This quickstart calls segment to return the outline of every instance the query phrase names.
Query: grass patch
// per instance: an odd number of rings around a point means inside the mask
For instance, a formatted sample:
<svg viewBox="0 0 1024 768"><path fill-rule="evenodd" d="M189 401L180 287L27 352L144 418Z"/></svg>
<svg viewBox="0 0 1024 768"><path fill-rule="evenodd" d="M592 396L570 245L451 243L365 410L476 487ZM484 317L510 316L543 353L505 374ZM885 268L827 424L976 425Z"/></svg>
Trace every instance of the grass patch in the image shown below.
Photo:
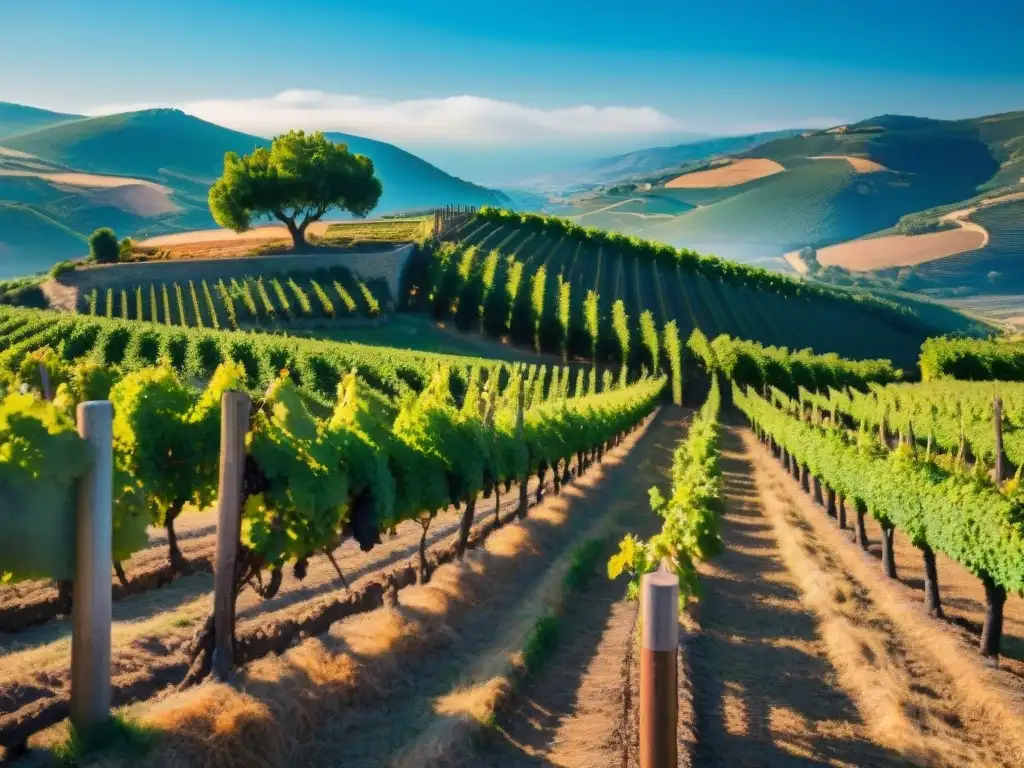
<svg viewBox="0 0 1024 768"><path fill-rule="evenodd" d="M559 635L559 619L553 612L549 612L537 620L528 637L523 652L523 662L528 674L537 670L550 656L558 645Z"/></svg>
<svg viewBox="0 0 1024 768"><path fill-rule="evenodd" d="M590 539L573 550L569 569L564 578L563 583L568 591L579 589L586 585L597 569L598 565L604 554L605 544L604 539Z"/></svg>
<svg viewBox="0 0 1024 768"><path fill-rule="evenodd" d="M52 753L59 765L76 766L90 756L102 753L106 756L115 756L125 758L136 764L154 747L157 737L157 730L120 715L115 715L108 720L83 733L71 727L67 739L54 747Z"/></svg>
<svg viewBox="0 0 1024 768"><path fill-rule="evenodd" d="M560 639L560 621L561 605L539 617L527 637L523 651L523 663L527 674L532 674L545 663L557 647ZM561 603L574 592L583 588L590 581L605 553L605 539L595 538L586 541L572 550L569 569L563 579L564 591Z"/></svg>

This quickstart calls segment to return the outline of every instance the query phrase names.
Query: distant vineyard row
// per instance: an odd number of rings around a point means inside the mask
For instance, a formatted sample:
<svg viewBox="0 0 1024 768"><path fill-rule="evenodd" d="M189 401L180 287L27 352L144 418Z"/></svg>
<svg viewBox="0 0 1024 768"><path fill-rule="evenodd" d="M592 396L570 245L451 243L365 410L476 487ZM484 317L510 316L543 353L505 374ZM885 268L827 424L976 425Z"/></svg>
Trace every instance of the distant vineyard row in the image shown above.
<svg viewBox="0 0 1024 768"><path fill-rule="evenodd" d="M81 302L80 311L93 316L149 321L170 325L235 330L250 326L269 326L301 320L377 316L388 303L386 285L381 282L374 291L364 282L355 278L346 270L340 268L312 273L264 277L250 276L211 283L207 280L139 285L126 289L92 290Z"/></svg>
<svg viewBox="0 0 1024 768"><path fill-rule="evenodd" d="M622 300L633 338L641 338L640 317L647 310L658 327L674 319L684 337L697 328L710 337L726 334L766 344L837 352L847 358L888 358L907 371L914 368L921 343L936 331L909 312L898 312L858 294L842 294L842 298L815 290L780 290L728 274L708 276L699 269L689 269L690 261L638 257L635 238L604 238L601 243L515 222L502 224L479 217L467 223L457 235L457 252L422 252L407 267L402 293L403 306L434 312L439 319L461 315L468 326L479 318L490 335L516 330L512 317L504 327L486 327L487 297L517 306L521 287L538 296L537 306L562 311L558 304L569 297L568 349L574 354L587 356L586 319L588 293L595 293L601 329L611 329L614 302ZM615 359L614 334L604 331L598 347L598 359ZM447 306L437 307L438 288L450 295Z"/></svg>

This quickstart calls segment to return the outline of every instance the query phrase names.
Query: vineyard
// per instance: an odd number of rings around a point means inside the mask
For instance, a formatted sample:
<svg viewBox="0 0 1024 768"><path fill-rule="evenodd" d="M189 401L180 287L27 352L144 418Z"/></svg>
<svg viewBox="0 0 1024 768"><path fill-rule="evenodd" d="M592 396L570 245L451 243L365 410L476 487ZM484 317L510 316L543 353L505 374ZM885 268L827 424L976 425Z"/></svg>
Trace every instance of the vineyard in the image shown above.
<svg viewBox="0 0 1024 768"><path fill-rule="evenodd" d="M298 273L294 275L246 276L208 283L205 279L197 281L142 284L127 288L94 289L79 300L79 312L93 316L136 320L190 327L236 330L251 327L270 327L308 320L329 320L359 317L377 317L389 303L386 284L378 280L372 288L342 267L310 273Z"/></svg>
<svg viewBox="0 0 1024 768"><path fill-rule="evenodd" d="M1020 750L1024 676L1024 529L1019 490L1024 454L1024 370L1016 342L929 337L929 326L910 306L791 281L772 273L547 219L486 210L409 260L397 304L478 337L479 358L286 335L292 329L315 334L321 320L382 314L392 297L342 270L149 284L87 295L77 313L0 306L0 527L0 745L14 762L27 753L84 765L527 765L637 765L651 738L651 651L672 669L670 750L687 764L971 765L1014 765ZM100 595L109 600L107 696L95 698L102 719L115 712L110 740L87 744L94 721L84 716L81 627ZM649 588L669 585L674 609L666 647L649 647ZM496 340L509 342L533 364L505 361ZM89 571L95 539L109 546Z"/></svg>
<svg viewBox="0 0 1024 768"><path fill-rule="evenodd" d="M362 591L324 600L347 581L343 569L361 559L345 542L368 554L383 543L390 551L373 566L396 590L414 581L427 582L433 569L483 541L488 531L526 514L531 489L539 503L546 487L556 493L648 415L666 382L646 377L627 387L607 372L599 382L595 371L513 366L483 361L237 333L167 328L161 325L7 309L2 323L8 388L1 419L7 447L4 480L17 494L16 509L0 510L19 537L4 539L0 559L4 566L4 625L19 629L67 610L70 564L64 497L87 463L70 415L83 399L108 399L114 404L113 569L121 600L209 567L210 549L197 548L188 534L202 528L193 516L180 543L175 523L187 508L207 510L218 496L219 433L228 391L252 391L255 406L244 436L245 463L237 583L265 602L284 594L284 604L260 614L277 620L243 635L238 658L243 662L287 647L301 630L379 605L384 593L363 579ZM14 679L7 682L7 710L0 715L0 744L19 746L27 734L67 716L67 700L52 680L67 680L68 668L60 663L36 674L53 692L50 697L22 696ZM117 701L132 700L154 693L171 676L188 685L204 678L212 669L212 617L196 643L115 693ZM310 571L319 600L297 625L288 612ZM382 538L390 531L401 540L417 565L387 569L398 550ZM155 545L154 526L163 528L168 567L146 570ZM502 507L499 496L518 484L518 499ZM137 569L135 553L150 554ZM55 579L56 593L38 579ZM41 511L26 519L23 509ZM338 581L323 576L331 568Z"/></svg>
<svg viewBox="0 0 1024 768"><path fill-rule="evenodd" d="M619 235L584 229L564 220L485 209L462 227L453 241L409 263L403 291L404 306L432 313L439 320L452 318L460 328L477 330L549 351L592 357L593 328L610 328L616 310L623 315L632 337L642 339L644 314L657 328L673 320L684 337L697 328L710 337L726 334L771 345L835 352L850 358L884 357L912 371L922 341L936 331L907 305L791 280L781 275ZM598 360L621 360L623 346L606 330L596 339ZM630 363L654 365L640 344L632 344ZM838 334L836 330L855 327L856 332ZM959 328L967 330L971 324L962 318Z"/></svg>
<svg viewBox="0 0 1024 768"><path fill-rule="evenodd" d="M923 277L937 281L943 286L964 286L987 293L992 292L1013 292L1019 290L1024 280L1018 263L1024 250L1024 203L1017 201L982 208L971 215L971 220L985 228L989 236L988 243L982 248L962 254L937 260L920 266L918 270Z"/></svg>

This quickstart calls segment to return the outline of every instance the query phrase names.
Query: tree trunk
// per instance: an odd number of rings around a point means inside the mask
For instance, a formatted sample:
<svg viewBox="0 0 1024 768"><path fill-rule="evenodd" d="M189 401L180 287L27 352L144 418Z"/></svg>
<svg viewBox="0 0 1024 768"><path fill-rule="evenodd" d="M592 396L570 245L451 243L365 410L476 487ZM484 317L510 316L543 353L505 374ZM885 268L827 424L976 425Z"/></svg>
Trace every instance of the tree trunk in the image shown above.
<svg viewBox="0 0 1024 768"><path fill-rule="evenodd" d="M585 460L584 451L578 451L577 454L576 477L578 478L582 476L582 475L585 470Z"/></svg>
<svg viewBox="0 0 1024 768"><path fill-rule="evenodd" d="M187 571L188 565L182 554L178 545L174 525L175 520L180 514L185 502L175 502L169 507L165 516L165 526L168 540L169 556L170 565L173 573L182 574Z"/></svg>
<svg viewBox="0 0 1024 768"><path fill-rule="evenodd" d="M1003 609L1006 598L1005 588L996 584L988 574L981 575L986 597L986 611L981 640L981 653L983 657L999 659L1000 648L1003 620Z"/></svg>
<svg viewBox="0 0 1024 768"><path fill-rule="evenodd" d="M478 501L475 494L467 498L460 524L459 535L457 547L457 553L460 558L464 555L474 520L476 502Z"/></svg>
<svg viewBox="0 0 1024 768"><path fill-rule="evenodd" d="M810 493L809 475L810 474L806 465L800 465L799 469L800 475L800 482L802 490L806 493Z"/></svg>
<svg viewBox="0 0 1024 768"><path fill-rule="evenodd" d="M546 469L538 471L538 484L535 495L535 503L540 504L543 497L546 473Z"/></svg>
<svg viewBox="0 0 1024 768"><path fill-rule="evenodd" d="M559 495L561 488L561 476L559 472L559 460L556 460L553 465L552 469L553 475L553 490L555 495ZM538 501L539 503L539 496Z"/></svg>
<svg viewBox="0 0 1024 768"><path fill-rule="evenodd" d="M572 475L569 468L571 455L563 460L563 466L562 485L566 485L572 481Z"/></svg>
<svg viewBox="0 0 1024 768"><path fill-rule="evenodd" d="M845 498L839 495L838 502L838 525L841 530L846 530L847 514Z"/></svg>
<svg viewBox="0 0 1024 768"><path fill-rule="evenodd" d="M921 547L925 568L925 604L928 614L937 618L944 618L940 597L935 554L926 542Z"/></svg>
<svg viewBox="0 0 1024 768"><path fill-rule="evenodd" d="M59 613L63 615L70 615L73 607L73 587L74 583L72 579L57 580Z"/></svg>
<svg viewBox="0 0 1024 768"><path fill-rule="evenodd" d="M121 562L116 560L113 563L113 567L120 584L126 588L128 585L128 581Z"/></svg>
<svg viewBox="0 0 1024 768"><path fill-rule="evenodd" d="M519 501L517 511L518 519L525 519L527 515L527 511L529 507L528 496L528 482L529 476L528 474L519 481Z"/></svg>
<svg viewBox="0 0 1024 768"><path fill-rule="evenodd" d="M895 528L892 523L885 520L881 520L882 534L882 563L884 572L889 578L896 579L897 577L894 548L894 538Z"/></svg>
<svg viewBox="0 0 1024 768"><path fill-rule="evenodd" d="M836 501L836 492L830 487L826 486L826 509L827 513L830 517L835 518L837 514Z"/></svg>
<svg viewBox="0 0 1024 768"><path fill-rule="evenodd" d="M426 554L426 541L427 535L432 519L428 517L425 521L421 520L420 522L422 530L418 551L419 557L419 565L418 584L423 584L427 583L429 576Z"/></svg>
<svg viewBox="0 0 1024 768"><path fill-rule="evenodd" d="M500 483L496 483L494 488L495 504L495 510L494 523L496 529L500 521L501 502L500 497Z"/></svg>
<svg viewBox="0 0 1024 768"><path fill-rule="evenodd" d="M821 506L826 506L822 495L822 488L820 480L817 476L812 476L813 495L815 503Z"/></svg>
<svg viewBox="0 0 1024 768"><path fill-rule="evenodd" d="M855 540L865 552L868 550L868 539L865 526L865 517L866 509L863 503L855 499L856 522L855 533Z"/></svg>
<svg viewBox="0 0 1024 768"><path fill-rule="evenodd" d="M307 245L305 236L306 228L308 222L303 224L303 226L298 226L293 222L285 221L285 224L293 240L293 249L297 252L304 249Z"/></svg>

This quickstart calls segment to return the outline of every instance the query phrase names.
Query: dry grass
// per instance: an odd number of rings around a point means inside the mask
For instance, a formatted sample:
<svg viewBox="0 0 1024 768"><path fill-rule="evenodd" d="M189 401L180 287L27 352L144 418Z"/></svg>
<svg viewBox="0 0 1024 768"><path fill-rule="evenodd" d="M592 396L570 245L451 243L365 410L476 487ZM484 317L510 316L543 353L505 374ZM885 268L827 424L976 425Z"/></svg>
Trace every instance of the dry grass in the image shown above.
<svg viewBox="0 0 1024 768"><path fill-rule="evenodd" d="M257 226L245 232L237 233L231 230L223 229L198 230L154 237L137 243L139 247L169 248L182 245L207 245L215 243L231 243L239 241L254 242L266 242L275 241L290 242L291 238L286 228L282 225ZM311 235L320 235L326 232L329 222L316 222L306 231Z"/></svg>
<svg viewBox="0 0 1024 768"><path fill-rule="evenodd" d="M169 195L170 189L155 182L125 177L67 172L37 172L14 170L0 170L0 176L33 177L58 185L92 188L110 188L130 186L143 186Z"/></svg>
<svg viewBox="0 0 1024 768"><path fill-rule="evenodd" d="M817 251L818 261L824 266L840 266L852 271L867 271L916 265L982 248L987 243L987 232L978 225L968 222L971 226L965 226L919 235L890 235L851 241L823 248ZM802 273L806 270L794 251L785 255L787 262Z"/></svg>
<svg viewBox="0 0 1024 768"><path fill-rule="evenodd" d="M523 588L524 564L537 569L543 562L544 540L567 521L575 497L569 492L545 502L525 521L493 533L481 548L468 554L465 560L438 568L428 584L402 590L401 604L346 619L333 626L328 634L308 639L280 656L259 660L241 672L234 684L208 684L153 705L137 707L133 713L142 724L160 730L159 744L145 763L156 768L187 766L261 767L345 762L346 729L354 706L368 707L392 690L399 689L424 668L423 659L452 646L461 635L459 626L467 620L493 627L504 621L523 621L521 616L509 618L491 608L491 601L512 600ZM447 702L461 724L475 723L503 687L491 674L479 691L465 691ZM621 464L637 433L620 449L571 487L586 502L582 489L594 490L612 467ZM485 670L506 663L493 648L480 662ZM114 767L127 764L116 758L100 758L89 765ZM447 747L440 738L430 742L447 751L463 741L450 735ZM389 752L398 745L385 743L379 747ZM544 600L537 592L531 600Z"/></svg>
<svg viewBox="0 0 1024 768"><path fill-rule="evenodd" d="M786 171L784 167L776 161L760 158L745 158L732 161L726 164L706 170L681 175L664 184L666 188L692 189L697 188L717 188L734 186Z"/></svg>
<svg viewBox="0 0 1024 768"><path fill-rule="evenodd" d="M822 159L845 160L858 173L862 173L885 172L890 170L885 166L869 159L865 157L845 155L825 155L823 156L812 156L807 159Z"/></svg>
<svg viewBox="0 0 1024 768"><path fill-rule="evenodd" d="M852 692L875 739L923 765L1019 765L1019 750L1024 747L1019 709L995 671L982 666L974 652L900 593L899 584L885 578L876 564L842 536L779 467L749 431L744 431L744 442L756 459L758 486L788 568L798 577L805 600L819 618L820 629L843 686Z"/></svg>

